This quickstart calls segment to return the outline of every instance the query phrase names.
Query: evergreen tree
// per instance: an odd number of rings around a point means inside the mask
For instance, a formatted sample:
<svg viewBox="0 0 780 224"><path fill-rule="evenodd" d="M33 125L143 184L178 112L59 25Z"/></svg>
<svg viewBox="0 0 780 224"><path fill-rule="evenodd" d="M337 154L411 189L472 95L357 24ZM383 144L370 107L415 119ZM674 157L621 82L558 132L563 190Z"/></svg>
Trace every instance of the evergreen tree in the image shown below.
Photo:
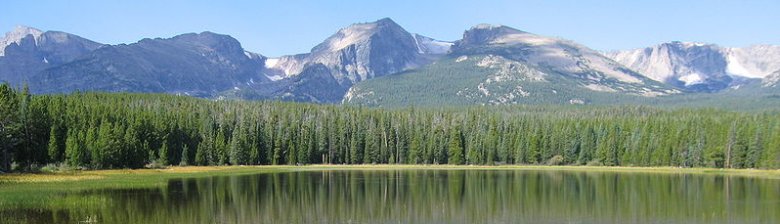
<svg viewBox="0 0 780 224"><path fill-rule="evenodd" d="M747 151L745 167L758 167L763 151L764 153L764 148L763 144L764 144L762 133L759 129L754 136L755 136L753 140L750 144Z"/></svg>
<svg viewBox="0 0 780 224"><path fill-rule="evenodd" d="M200 165L215 165L214 157L213 157L215 149L214 136L213 130L214 126L213 121L210 116L207 116L202 125L200 131L200 137L201 141L197 146L195 158L195 164Z"/></svg>
<svg viewBox="0 0 780 224"><path fill-rule="evenodd" d="M60 148L60 144L57 131L56 132L57 127L56 126L52 126L51 130L50 130L48 146L48 154L50 161L54 162L63 160L62 159L62 152Z"/></svg>
<svg viewBox="0 0 780 224"><path fill-rule="evenodd" d="M191 164L189 157L189 147L188 145L184 145L182 148L181 161L179 165L182 166L187 166Z"/></svg>
<svg viewBox="0 0 780 224"><path fill-rule="evenodd" d="M458 165L463 164L464 157L463 152L464 151L462 141L461 132L458 127L455 127L454 130L450 131L451 134L449 139L448 158L448 163L451 164Z"/></svg>
<svg viewBox="0 0 780 224"><path fill-rule="evenodd" d="M129 125L125 131L123 139L123 143L124 149L122 155L123 166L131 168L138 168L143 167L145 158L144 158L147 154L146 149L141 141L138 137L138 133L134 125Z"/></svg>
<svg viewBox="0 0 780 224"><path fill-rule="evenodd" d="M169 162L169 143L168 136L165 136L159 150L158 149L158 154L157 158L159 163L164 166L170 165Z"/></svg>
<svg viewBox="0 0 780 224"><path fill-rule="evenodd" d="M220 126L216 135L215 140L215 146L217 165L224 165L228 163L229 161L228 149L226 137L226 134L223 126Z"/></svg>
<svg viewBox="0 0 780 224"><path fill-rule="evenodd" d="M85 165L86 154L86 150L83 143L80 139L78 133L72 131L67 134L66 145L66 155L67 164L73 167L77 167Z"/></svg>
<svg viewBox="0 0 780 224"><path fill-rule="evenodd" d="M236 130L233 131L233 135L231 139L230 148L230 163L233 165L245 165L249 162L248 152L247 135L246 126L236 127Z"/></svg>
<svg viewBox="0 0 780 224"><path fill-rule="evenodd" d="M409 150L408 161L411 164L418 164L420 161L421 141L421 137L419 133L414 133L412 137L411 136L411 141L409 146Z"/></svg>
<svg viewBox="0 0 780 224"><path fill-rule="evenodd" d="M13 151L19 140L18 131L18 98L16 95L16 91L5 83L0 83L0 142L3 142L0 145L0 171L9 171L11 166Z"/></svg>

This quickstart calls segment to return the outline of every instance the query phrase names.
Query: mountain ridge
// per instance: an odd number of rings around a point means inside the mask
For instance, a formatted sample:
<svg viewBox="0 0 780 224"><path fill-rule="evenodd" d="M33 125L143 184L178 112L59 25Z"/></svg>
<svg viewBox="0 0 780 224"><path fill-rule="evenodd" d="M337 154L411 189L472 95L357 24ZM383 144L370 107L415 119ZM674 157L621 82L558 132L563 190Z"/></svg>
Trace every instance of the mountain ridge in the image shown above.
<svg viewBox="0 0 780 224"><path fill-rule="evenodd" d="M619 95L653 97L701 92L737 91L742 86L774 86L772 71L779 71L780 46L758 45L742 48L728 48L710 44L681 42L663 43L653 47L622 51L600 52L570 40L540 35L503 25L478 24L463 32L463 37L455 41L442 41L406 30L390 18L383 18L375 21L353 24L340 29L306 53L270 58L244 49L239 41L227 35L209 32L187 33L168 38L145 38L130 44L105 45L75 35L57 31L43 31L29 27L19 26L0 39L0 80L17 84L28 82L35 93L57 93L77 90L92 91L162 92L212 98L271 99L326 103L350 102L364 87L351 88L367 80L410 73L440 74L430 69L450 70L439 65L445 64L478 72L472 75L453 70L450 78L431 82L447 82L466 77L482 77L474 85L457 89L462 95L506 92L506 97L491 96L492 104L523 103L520 99L534 96L534 91L560 89L567 97L553 97L555 103L601 102L578 94L612 97ZM666 58L657 53L665 46ZM650 57L656 57L661 63L651 63ZM670 71L675 74L666 74L657 71ZM551 97L546 93L536 97ZM547 102L541 98L533 102Z"/></svg>

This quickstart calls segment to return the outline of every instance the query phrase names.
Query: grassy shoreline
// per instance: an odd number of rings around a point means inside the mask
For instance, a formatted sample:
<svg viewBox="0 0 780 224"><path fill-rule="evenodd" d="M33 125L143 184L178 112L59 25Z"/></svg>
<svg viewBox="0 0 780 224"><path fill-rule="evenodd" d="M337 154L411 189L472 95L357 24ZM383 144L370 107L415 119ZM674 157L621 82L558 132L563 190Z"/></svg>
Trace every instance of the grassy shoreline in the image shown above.
<svg viewBox="0 0 780 224"><path fill-rule="evenodd" d="M671 174L708 174L780 179L780 170L736 169L696 168L662 167L615 167L593 166L545 166L523 165L483 166L459 165L384 165L323 165L289 166L282 165L272 166L188 166L184 167L174 166L163 169L135 169L97 170L43 173L16 173L0 174L0 186L9 184L36 183L81 182L126 182L130 180L141 180L145 178L156 180L162 180L170 178L200 177L205 176L246 174L274 172L349 170L474 170L522 170L555 171L600 172L664 173Z"/></svg>

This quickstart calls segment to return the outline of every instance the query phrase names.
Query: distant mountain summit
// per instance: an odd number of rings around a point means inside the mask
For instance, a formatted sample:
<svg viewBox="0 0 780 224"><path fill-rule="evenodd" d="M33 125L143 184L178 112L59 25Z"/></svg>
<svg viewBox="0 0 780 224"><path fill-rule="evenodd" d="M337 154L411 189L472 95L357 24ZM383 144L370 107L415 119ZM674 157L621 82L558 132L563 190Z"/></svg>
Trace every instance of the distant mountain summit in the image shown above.
<svg viewBox="0 0 780 224"><path fill-rule="evenodd" d="M21 45L23 39L28 36L32 36L33 43L37 41L43 33L42 31L31 27L21 26L17 26L11 31L6 33L4 37L0 41L0 56L5 56L5 48L12 44Z"/></svg>
<svg viewBox="0 0 780 224"><path fill-rule="evenodd" d="M5 81L18 85L25 81L29 81L32 76L48 68L54 67L69 62L103 46L102 44L68 33L56 31L48 31L44 32L34 28L22 26L18 26L12 31L7 33L0 41L0 81Z"/></svg>
<svg viewBox="0 0 780 224"><path fill-rule="evenodd" d="M265 58L261 55L245 51L237 40L229 36L208 32L183 34L170 38L144 39L136 43L102 47L70 63L47 69L37 75L30 87L40 92L65 92L77 89L83 90L178 93L197 96L209 97L226 90L269 81L262 73Z"/></svg>
<svg viewBox="0 0 780 224"><path fill-rule="evenodd" d="M422 55L447 53L443 46L434 43L441 43L429 38L415 35L408 32L388 17L374 22L353 24L340 30L313 48L310 53L290 56L285 56L278 59L270 59L274 62L268 64L270 69L279 70L286 77L299 75L307 65L321 64L329 68L330 72L340 83L347 82L353 83L379 76L395 73L426 64L429 60Z"/></svg>
<svg viewBox="0 0 780 224"><path fill-rule="evenodd" d="M271 94L271 97L301 100L305 99L317 102L339 102L348 88L355 83L376 77L397 73L420 67L436 60L438 56L448 52L451 43L436 40L420 35L410 33L389 18L385 18L373 22L353 24L338 31L313 48L310 53L282 57L267 60L266 64L271 77L298 80L286 88L279 88L277 84L271 84L277 87L263 87L280 90ZM308 89L307 85L330 89L334 92L326 97L318 97L310 92L321 92L321 89ZM322 82L321 78L331 76L335 82L326 82L336 84L327 86L307 84L307 82ZM310 67L318 67L315 69L307 69ZM287 80L281 83L291 83ZM320 77L315 80L311 77Z"/></svg>

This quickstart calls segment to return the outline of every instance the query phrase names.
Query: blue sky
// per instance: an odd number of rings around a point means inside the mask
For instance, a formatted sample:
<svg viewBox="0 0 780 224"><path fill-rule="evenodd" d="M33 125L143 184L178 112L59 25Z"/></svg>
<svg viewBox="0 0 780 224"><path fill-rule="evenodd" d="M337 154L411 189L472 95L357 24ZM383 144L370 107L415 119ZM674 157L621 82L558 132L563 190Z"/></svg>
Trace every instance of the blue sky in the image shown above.
<svg viewBox="0 0 780 224"><path fill-rule="evenodd" d="M780 0L727 1L723 0L554 0L541 1L457 0L338 0L212 1L194 0L136 1L60 0L6 0L0 3L0 30L5 32L18 25L26 25L45 30L57 30L69 32L103 43L132 43L147 37L170 37L181 33L207 31L228 34L241 41L245 49L269 56L275 56L306 52L340 28L356 22L368 22L389 16L409 31L444 40L457 40L465 29L480 23L502 24L538 34L560 37L576 41L598 50L607 50L637 48L675 40L704 42L736 47L757 44L780 44Z"/></svg>

